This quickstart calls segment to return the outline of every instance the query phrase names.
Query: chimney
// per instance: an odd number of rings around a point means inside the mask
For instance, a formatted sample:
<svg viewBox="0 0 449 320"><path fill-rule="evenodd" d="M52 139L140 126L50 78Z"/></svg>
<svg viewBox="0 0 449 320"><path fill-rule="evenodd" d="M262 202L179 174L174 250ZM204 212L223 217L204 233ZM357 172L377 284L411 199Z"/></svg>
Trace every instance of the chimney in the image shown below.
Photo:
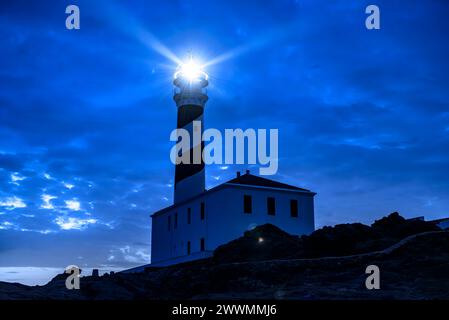
<svg viewBox="0 0 449 320"><path fill-rule="evenodd" d="M240 177L241 174L240 171L237 171L237 177Z"/></svg>
<svg viewBox="0 0 449 320"><path fill-rule="evenodd" d="M92 272L92 277L98 277L99 275L99 270L97 269L93 269Z"/></svg>
<svg viewBox="0 0 449 320"><path fill-rule="evenodd" d="M250 170L246 170L246 174L250 174Z"/></svg>

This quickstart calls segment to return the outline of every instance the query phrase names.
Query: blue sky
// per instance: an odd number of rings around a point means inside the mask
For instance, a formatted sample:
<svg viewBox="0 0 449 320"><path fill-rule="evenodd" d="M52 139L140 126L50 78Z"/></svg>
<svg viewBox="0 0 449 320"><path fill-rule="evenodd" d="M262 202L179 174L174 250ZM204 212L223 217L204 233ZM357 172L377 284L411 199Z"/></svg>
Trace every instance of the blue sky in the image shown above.
<svg viewBox="0 0 449 320"><path fill-rule="evenodd" d="M279 171L275 179L316 191L316 226L358 221L368 223L395 210L407 217L423 215L429 219L449 216L449 45L447 40L449 3L445 1L191 1L1 1L0 11L0 280L29 282L31 270L59 270L72 263L84 268L119 269L146 263L150 257L150 213L172 203L174 169L168 157L172 143L168 139L176 124L176 109L172 99L171 77L177 64L167 58L167 50L182 58L190 50L202 61L221 60L207 68L211 78L205 117L206 128L279 128ZM233 177L242 166L212 166L207 167L207 186L211 187ZM381 30L369 31L365 28L365 7L370 4L378 4L381 11ZM73 3L79 5L81 12L81 30L65 29L65 6ZM16 274L12 267L20 267L27 275Z"/></svg>

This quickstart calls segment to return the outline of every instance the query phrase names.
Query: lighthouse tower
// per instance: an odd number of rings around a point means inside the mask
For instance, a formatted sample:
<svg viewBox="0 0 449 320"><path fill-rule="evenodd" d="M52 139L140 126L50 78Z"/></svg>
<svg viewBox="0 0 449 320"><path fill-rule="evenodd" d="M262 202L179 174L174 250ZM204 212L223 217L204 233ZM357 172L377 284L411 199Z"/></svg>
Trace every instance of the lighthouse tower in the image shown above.
<svg viewBox="0 0 449 320"><path fill-rule="evenodd" d="M206 89L208 85L208 75L191 59L186 63L181 65L174 76L174 98L177 108L177 136L183 141L178 141L174 189L174 204L159 210L151 215L151 266L161 267L211 257L216 248L242 235L250 226L270 223L292 234L302 235L311 233L314 229L314 192L301 188L250 174L249 169L243 176L238 172L237 177L205 191L205 164L202 158L204 146L202 141L203 127L203 116L205 105L208 100ZM146 266L142 266L125 271L127 272L143 272ZM189 141L189 147L185 144Z"/></svg>
<svg viewBox="0 0 449 320"><path fill-rule="evenodd" d="M177 108L177 129L183 128L189 132L190 140L190 151L182 150L182 152L189 152L190 161L187 163L177 163L175 169L174 198L175 203L191 198L205 191L205 165L202 158L204 143L201 138L203 131L203 118L204 108L208 98L206 88L208 84L208 75L202 70L201 66L197 65L191 57L188 62L180 66L174 76L174 98Z"/></svg>

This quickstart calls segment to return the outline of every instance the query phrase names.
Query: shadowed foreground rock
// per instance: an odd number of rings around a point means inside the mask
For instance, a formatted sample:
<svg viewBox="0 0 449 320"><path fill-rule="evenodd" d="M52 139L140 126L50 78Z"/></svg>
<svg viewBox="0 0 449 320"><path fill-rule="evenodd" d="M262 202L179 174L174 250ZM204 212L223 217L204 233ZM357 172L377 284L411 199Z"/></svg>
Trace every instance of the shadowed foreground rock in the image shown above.
<svg viewBox="0 0 449 320"><path fill-rule="evenodd" d="M306 237L292 236L271 225L264 225L248 232L242 237L218 248L211 259L164 268L147 268L145 272L137 274L117 274L98 277L82 277L80 290L66 290L65 285L66 275L57 276L45 286L30 287L18 284L0 283L0 299L200 299L204 298L221 299L253 298L284 299L449 299L449 234L426 222L405 220L395 213L374 223L371 227L358 224L350 224L321 229ZM372 264L379 266L381 273L381 290L367 290L364 285L366 277L365 272L366 266Z"/></svg>
<svg viewBox="0 0 449 320"><path fill-rule="evenodd" d="M214 253L214 261L218 263L250 261L273 259L315 258L319 257L351 255L370 252L384 249L411 235L431 231L438 231L442 229L431 223L419 220L406 220L396 212L374 222L371 227L358 223L337 225L333 227L324 227L314 232L310 235L301 237L290 235L275 226L269 224L260 226L253 230L245 232L244 236L217 248Z"/></svg>

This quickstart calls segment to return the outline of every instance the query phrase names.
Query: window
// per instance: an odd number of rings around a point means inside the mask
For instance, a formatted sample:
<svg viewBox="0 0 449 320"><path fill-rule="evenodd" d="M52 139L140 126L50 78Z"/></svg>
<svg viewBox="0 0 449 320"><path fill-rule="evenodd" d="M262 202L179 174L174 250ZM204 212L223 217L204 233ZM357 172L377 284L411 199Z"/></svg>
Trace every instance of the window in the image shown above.
<svg viewBox="0 0 449 320"><path fill-rule="evenodd" d="M191 224L191 208L188 208L187 211L187 223L190 224Z"/></svg>
<svg viewBox="0 0 449 320"><path fill-rule="evenodd" d="M272 197L268 197L267 200L267 211L268 215L275 215L275 198Z"/></svg>
<svg viewBox="0 0 449 320"><path fill-rule="evenodd" d="M205 251L205 239L203 238L201 238L200 243L200 251Z"/></svg>
<svg viewBox="0 0 449 320"><path fill-rule="evenodd" d="M168 219L168 231L170 231L171 227L171 217L169 214Z"/></svg>
<svg viewBox="0 0 449 320"><path fill-rule="evenodd" d="M191 251L191 245L190 241L187 241L187 255L190 255Z"/></svg>
<svg viewBox="0 0 449 320"><path fill-rule="evenodd" d="M291 217L298 217L298 201L296 200L290 200L290 211Z"/></svg>
<svg viewBox="0 0 449 320"><path fill-rule="evenodd" d="M251 214L252 212L252 197L249 195L244 195L243 203L244 207L244 213Z"/></svg>
<svg viewBox="0 0 449 320"><path fill-rule="evenodd" d="M176 229L178 224L178 213L175 213L174 220L174 229Z"/></svg>
<svg viewBox="0 0 449 320"><path fill-rule="evenodd" d="M201 220L204 220L205 218L205 206L204 202L201 202L201 206L200 210Z"/></svg>

